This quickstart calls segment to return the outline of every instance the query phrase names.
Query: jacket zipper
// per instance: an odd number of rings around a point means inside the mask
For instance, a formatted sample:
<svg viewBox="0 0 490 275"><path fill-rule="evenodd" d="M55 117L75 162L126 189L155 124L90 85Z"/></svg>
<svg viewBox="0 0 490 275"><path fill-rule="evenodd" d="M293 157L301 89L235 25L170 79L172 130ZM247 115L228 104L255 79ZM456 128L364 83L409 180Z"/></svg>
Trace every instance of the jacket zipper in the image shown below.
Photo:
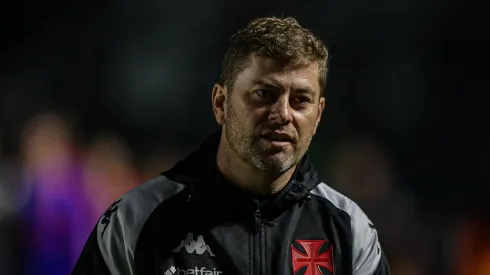
<svg viewBox="0 0 490 275"><path fill-rule="evenodd" d="M262 216L258 205L254 215L254 245L253 249L254 253L254 267L253 273L259 275L265 275L265 239L264 241L265 235L265 229L262 223Z"/></svg>
<svg viewBox="0 0 490 275"><path fill-rule="evenodd" d="M259 208L257 208L254 214L254 225L255 233L259 233L260 235L261 223L261 213Z"/></svg>

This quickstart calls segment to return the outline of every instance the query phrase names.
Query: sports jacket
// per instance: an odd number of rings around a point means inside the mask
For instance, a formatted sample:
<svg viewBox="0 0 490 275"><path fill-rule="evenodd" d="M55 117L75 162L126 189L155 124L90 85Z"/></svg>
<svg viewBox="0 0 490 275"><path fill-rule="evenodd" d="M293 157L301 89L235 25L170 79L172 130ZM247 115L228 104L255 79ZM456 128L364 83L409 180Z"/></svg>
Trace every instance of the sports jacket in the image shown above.
<svg viewBox="0 0 490 275"><path fill-rule="evenodd" d="M304 157L287 186L278 195L259 197L249 194L226 182L216 168L216 157L220 132L203 142L200 148L168 171L128 192L110 206L102 216L89 238L72 274L77 275L104 275L108 274L135 275L190 275L280 275L299 274L312 275L329 274L382 275L389 274L389 269L378 240L377 232L370 220L356 204L321 181L308 158Z"/></svg>

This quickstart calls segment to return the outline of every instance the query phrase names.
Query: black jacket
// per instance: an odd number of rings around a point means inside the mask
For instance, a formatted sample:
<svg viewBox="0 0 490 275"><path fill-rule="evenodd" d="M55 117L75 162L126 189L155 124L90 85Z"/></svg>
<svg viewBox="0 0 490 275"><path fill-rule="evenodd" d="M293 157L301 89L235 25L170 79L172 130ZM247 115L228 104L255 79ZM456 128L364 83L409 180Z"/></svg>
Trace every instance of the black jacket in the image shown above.
<svg viewBox="0 0 490 275"><path fill-rule="evenodd" d="M219 133L205 141L200 148L170 170L130 191L112 205L103 215L89 238L72 274L77 275L119 274L204 275L242 275L331 274L382 275L389 274L389 269L378 240L377 232L368 218L356 204L321 181L307 157L302 160L289 183L279 194L269 197L252 196L224 181L216 167L216 154L219 141Z"/></svg>

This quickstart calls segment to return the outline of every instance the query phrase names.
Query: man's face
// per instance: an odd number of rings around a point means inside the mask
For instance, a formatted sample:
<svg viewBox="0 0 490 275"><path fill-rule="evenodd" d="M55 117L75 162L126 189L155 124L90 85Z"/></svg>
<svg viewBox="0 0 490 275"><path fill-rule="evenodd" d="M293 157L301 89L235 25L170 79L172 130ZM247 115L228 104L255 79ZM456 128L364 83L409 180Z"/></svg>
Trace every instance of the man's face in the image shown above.
<svg viewBox="0 0 490 275"><path fill-rule="evenodd" d="M262 171L283 172L296 165L301 159L307 150L318 125L326 100L320 96L319 73L318 64L314 63L301 67L292 67L287 64L271 59L252 55L248 66L238 75L232 91L228 94L223 106L224 112L223 125L229 147L233 150L238 157Z"/></svg>

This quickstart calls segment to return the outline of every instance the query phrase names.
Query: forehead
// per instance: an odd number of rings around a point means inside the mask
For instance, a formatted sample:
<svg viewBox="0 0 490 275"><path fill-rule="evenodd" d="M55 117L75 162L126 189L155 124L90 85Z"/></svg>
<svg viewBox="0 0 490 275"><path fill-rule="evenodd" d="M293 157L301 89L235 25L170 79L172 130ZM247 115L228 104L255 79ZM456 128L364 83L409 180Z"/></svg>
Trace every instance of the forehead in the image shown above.
<svg viewBox="0 0 490 275"><path fill-rule="evenodd" d="M320 91L319 74L319 67L317 62L313 62L300 66L294 66L289 63L255 55L250 55L247 63L244 69L237 76L235 84L237 86L250 85L265 83L286 88L295 89L308 90L319 93Z"/></svg>

